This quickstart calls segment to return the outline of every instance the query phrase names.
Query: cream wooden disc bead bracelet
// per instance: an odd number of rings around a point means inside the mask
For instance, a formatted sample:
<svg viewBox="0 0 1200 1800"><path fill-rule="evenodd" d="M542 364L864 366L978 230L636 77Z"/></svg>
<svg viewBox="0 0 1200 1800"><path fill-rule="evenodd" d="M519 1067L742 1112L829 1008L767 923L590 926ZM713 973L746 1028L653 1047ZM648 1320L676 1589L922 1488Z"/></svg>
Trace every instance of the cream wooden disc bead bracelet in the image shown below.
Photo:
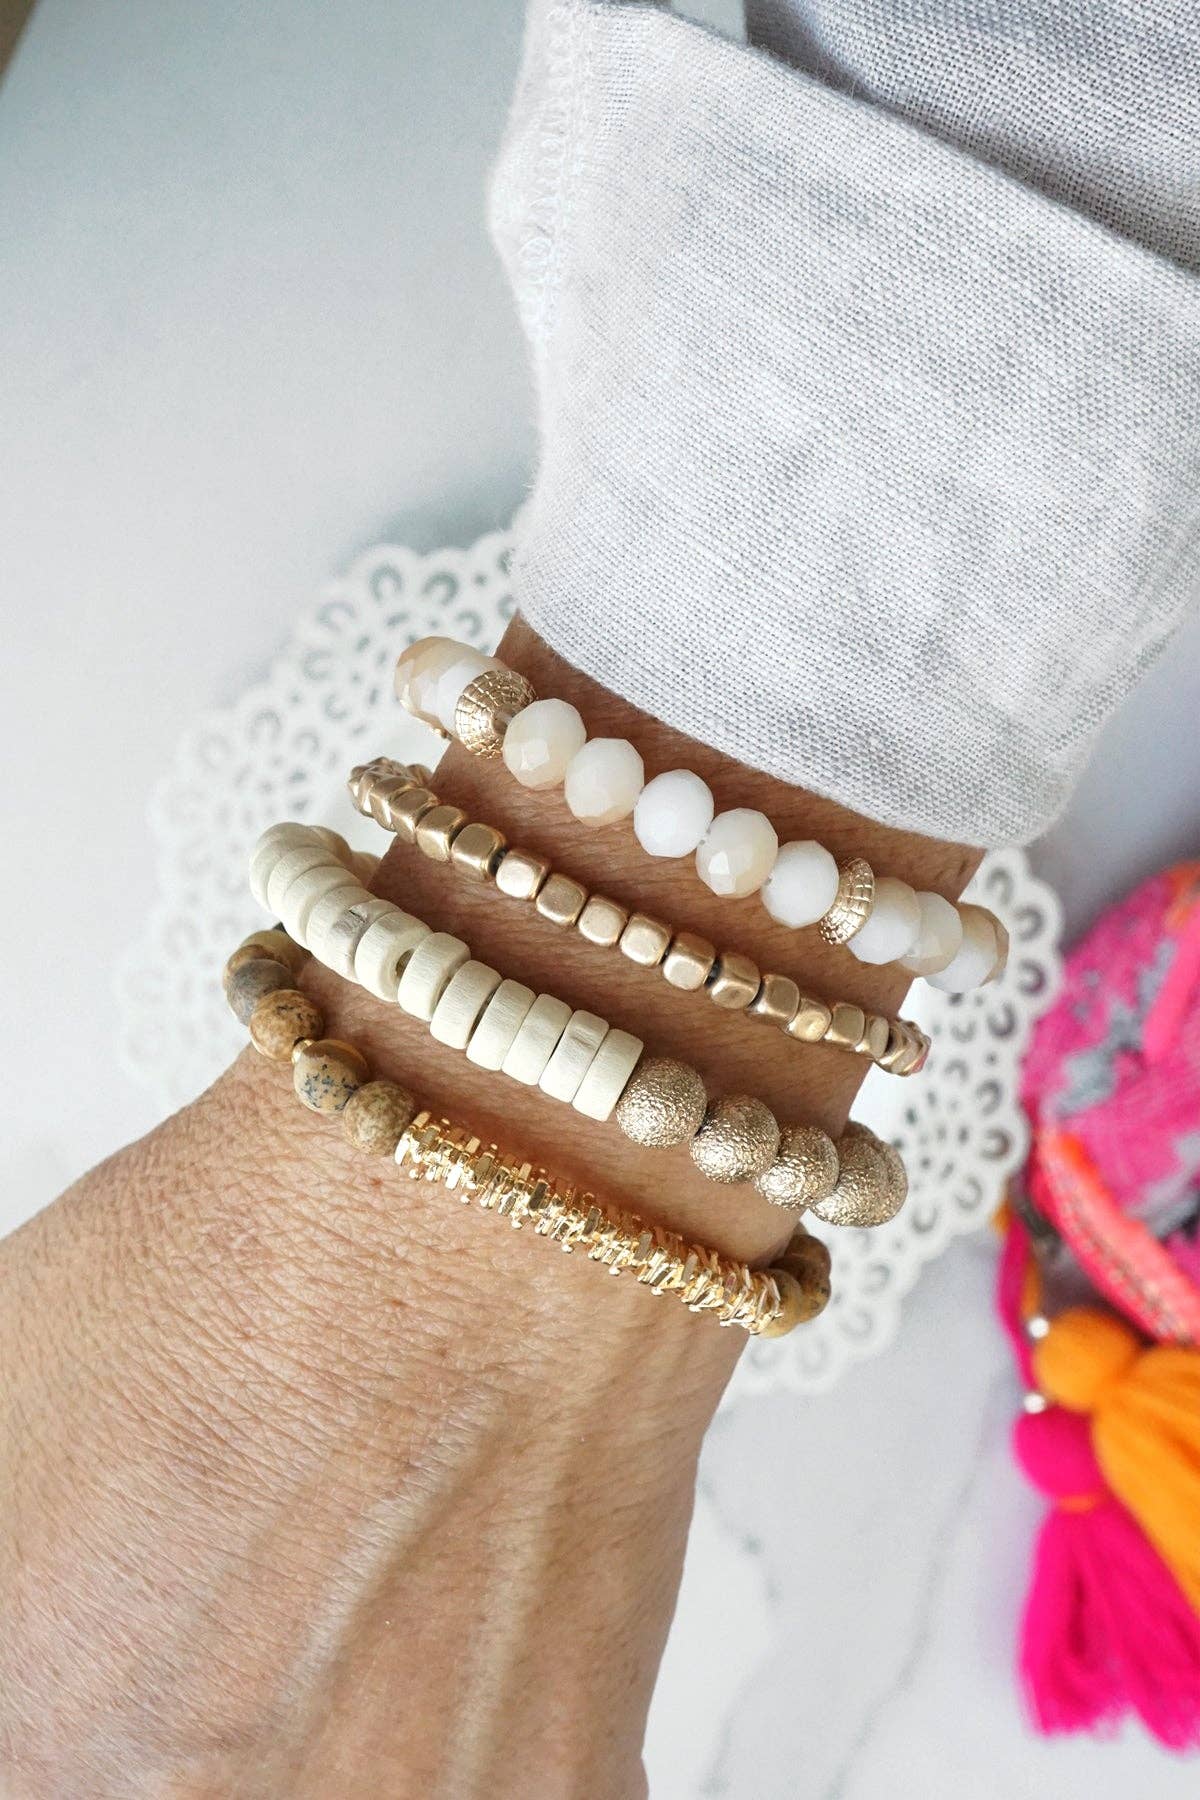
<svg viewBox="0 0 1200 1800"><path fill-rule="evenodd" d="M829 944L844 944L861 962L878 965L895 962L944 991L961 993L996 978L1006 964L1008 941L1003 926L985 909L921 891L894 877L876 877L867 861L857 857L840 866L825 847L809 839L781 844L769 819L757 809L737 807L718 814L708 785L691 770L669 770L646 781L643 760L632 743L618 738L589 738L578 709L559 699L538 699L525 677L473 649L444 638L426 638L410 646L398 660L396 692L408 711L481 756L501 756L515 779L533 790L561 786L567 805L580 822L600 826L629 816L641 847L653 857L694 857L698 875L714 893L737 898L758 892L771 918L793 929L816 926Z"/></svg>
<svg viewBox="0 0 1200 1800"><path fill-rule="evenodd" d="M895 1215L907 1195L907 1179L898 1153L864 1128L848 1128L840 1147L816 1126L780 1125L763 1101L743 1095L710 1099L698 1072L675 1059L646 1057L643 1040L553 995L537 993L473 958L466 942L367 892L323 833L289 824L265 833L251 859L257 891L273 895L290 936L325 965L426 1023L433 1037L485 1069L498 1072L601 1123L613 1117L627 1139L647 1149L687 1144L694 1164L708 1179L727 1184L752 1182L771 1203L799 1212L807 1208L828 1224L880 1225ZM271 1013L252 961L227 972L227 997L239 1018L262 1021ZM295 853L307 846L321 851L312 861Z"/></svg>

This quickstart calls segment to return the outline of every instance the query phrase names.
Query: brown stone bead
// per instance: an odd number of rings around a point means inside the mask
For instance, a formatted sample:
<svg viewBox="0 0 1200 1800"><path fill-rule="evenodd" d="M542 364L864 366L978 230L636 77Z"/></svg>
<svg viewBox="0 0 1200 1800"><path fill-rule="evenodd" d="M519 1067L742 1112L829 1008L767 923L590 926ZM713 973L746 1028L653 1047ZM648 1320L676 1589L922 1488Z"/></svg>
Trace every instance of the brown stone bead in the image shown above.
<svg viewBox="0 0 1200 1800"><path fill-rule="evenodd" d="M249 1021L249 1031L252 1044L264 1056L273 1061L289 1061L299 1040L319 1038L324 1030L324 1018L319 1008L302 992L288 987L267 994L256 1005Z"/></svg>
<svg viewBox="0 0 1200 1800"><path fill-rule="evenodd" d="M294 975L284 964L265 958L255 958L243 964L227 976L224 985L226 997L232 1011L242 1025L248 1025L255 1008L261 999L271 992L294 987Z"/></svg>
<svg viewBox="0 0 1200 1800"><path fill-rule="evenodd" d="M365 1059L354 1046L340 1040L325 1038L306 1044L293 1054L293 1085L298 1098L311 1110L322 1113L340 1112L355 1091L366 1083L369 1071Z"/></svg>
<svg viewBox="0 0 1200 1800"><path fill-rule="evenodd" d="M831 1292L831 1257L827 1246L819 1239L809 1233L802 1231L795 1234L782 1254L776 1258L773 1267L780 1269L795 1278L814 1304L810 1317L822 1310L829 1300Z"/></svg>
<svg viewBox="0 0 1200 1800"><path fill-rule="evenodd" d="M822 1298L819 1293L811 1292L790 1273L780 1267L772 1267L769 1271L780 1291L781 1309L774 1321L764 1329L761 1335L767 1338L783 1337L799 1325L808 1322L823 1310L827 1297Z"/></svg>
<svg viewBox="0 0 1200 1800"><path fill-rule="evenodd" d="M280 928L273 928L250 934L226 962L226 977L249 961L267 959L283 964L294 976L299 974L309 954Z"/></svg>
<svg viewBox="0 0 1200 1800"><path fill-rule="evenodd" d="M407 1090L389 1080L374 1080L360 1087L352 1094L342 1110L343 1125L347 1139L358 1150L373 1156L393 1156L403 1134L418 1111L418 1103Z"/></svg>

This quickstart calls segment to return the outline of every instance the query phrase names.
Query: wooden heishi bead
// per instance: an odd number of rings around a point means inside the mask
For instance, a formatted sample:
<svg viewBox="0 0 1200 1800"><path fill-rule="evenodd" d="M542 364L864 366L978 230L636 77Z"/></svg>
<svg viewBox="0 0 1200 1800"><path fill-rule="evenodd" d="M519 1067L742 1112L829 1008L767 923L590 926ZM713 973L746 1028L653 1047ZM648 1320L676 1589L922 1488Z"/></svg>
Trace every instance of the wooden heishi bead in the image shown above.
<svg viewBox="0 0 1200 1800"><path fill-rule="evenodd" d="M251 892L260 906L267 907L266 883L270 874L283 855L296 848L311 845L314 841L312 827L298 823L287 822L273 825L259 837L251 854L249 865L249 884Z"/></svg>
<svg viewBox="0 0 1200 1800"><path fill-rule="evenodd" d="M313 831L316 837L325 843L339 862L346 866L350 863L354 854L347 840L339 833L328 827L322 826L313 826Z"/></svg>
<svg viewBox="0 0 1200 1800"><path fill-rule="evenodd" d="M294 978L290 970L281 963L263 959L257 959L244 964L233 972L225 983L225 994L231 1009L241 1024L247 1025L259 1001L267 994L293 986Z"/></svg>
<svg viewBox="0 0 1200 1800"><path fill-rule="evenodd" d="M488 1002L470 1038L466 1051L467 1059L477 1066L498 1073L536 997L532 989L514 980L506 979L501 982Z"/></svg>
<svg viewBox="0 0 1200 1800"><path fill-rule="evenodd" d="M401 971L413 951L431 932L424 922L396 907L390 907L369 925L354 950L354 978L376 997L395 1004Z"/></svg>
<svg viewBox="0 0 1200 1800"><path fill-rule="evenodd" d="M642 1040L622 1030L610 1029L583 1079L572 1103L575 1109L585 1116L604 1122L611 1116L643 1053L644 1045Z"/></svg>
<svg viewBox="0 0 1200 1800"><path fill-rule="evenodd" d="M331 969L345 979L352 979L357 948L370 926L392 910L391 903L364 893L361 899L341 912L325 934L320 946L314 946L321 960Z"/></svg>
<svg viewBox="0 0 1200 1800"><path fill-rule="evenodd" d="M373 1080L358 1088L351 1094L342 1110L343 1127L348 1141L357 1149L371 1156L393 1156L403 1134L417 1113L419 1103L406 1089L389 1080Z"/></svg>
<svg viewBox="0 0 1200 1800"><path fill-rule="evenodd" d="M769 1108L759 1099L747 1096L727 1096L710 1103L703 1123L690 1145L691 1156L698 1169L709 1179L728 1184L750 1181L767 1170L776 1156L780 1143L780 1128Z"/></svg>
<svg viewBox="0 0 1200 1800"><path fill-rule="evenodd" d="M785 1336L798 1326L809 1321L823 1310L828 1294L823 1298L817 1293L811 1292L787 1270L773 1267L768 1271L780 1292L781 1308L774 1320L759 1333L767 1339Z"/></svg>
<svg viewBox="0 0 1200 1800"><path fill-rule="evenodd" d="M252 1044L259 1053L273 1061L289 1061L297 1043L304 1039L318 1039L324 1030L324 1018L319 1008L303 993L295 989L285 988L271 992L258 1001L249 1019L249 1033Z"/></svg>
<svg viewBox="0 0 1200 1800"><path fill-rule="evenodd" d="M720 954L708 980L707 989L710 1000L716 1005L726 1010L737 1011L745 1010L757 996L762 978L757 965L748 957L737 952L726 951Z"/></svg>
<svg viewBox="0 0 1200 1800"><path fill-rule="evenodd" d="M498 971L479 961L468 959L459 966L444 989L430 1021L430 1032L434 1039L456 1050L465 1050L481 1014L500 983L501 977Z"/></svg>
<svg viewBox="0 0 1200 1800"><path fill-rule="evenodd" d="M572 1008L554 996L539 994L523 1019L501 1066L505 1075L527 1086L537 1085L571 1016Z"/></svg>
<svg viewBox="0 0 1200 1800"><path fill-rule="evenodd" d="M327 867L337 861L323 842L316 841L286 852L276 863L266 880L266 900L268 910L276 917L281 916L284 898L290 883L313 867Z"/></svg>
<svg viewBox="0 0 1200 1800"><path fill-rule="evenodd" d="M400 977L396 997L401 1010L427 1022L431 1020L443 993L457 969L469 959L470 953L467 944L448 933L431 931L413 950Z"/></svg>
<svg viewBox="0 0 1200 1800"><path fill-rule="evenodd" d="M300 876L289 886L281 912L282 922L293 939L307 949L309 928L314 914L321 901L331 892L361 892L361 887L341 865L333 864L328 867L317 866Z"/></svg>
<svg viewBox="0 0 1200 1800"><path fill-rule="evenodd" d="M587 1011L577 1010L571 1016L539 1080L539 1087L549 1098L571 1104L609 1029L608 1021Z"/></svg>
<svg viewBox="0 0 1200 1800"><path fill-rule="evenodd" d="M323 1038L309 1043L293 1056L293 1084L297 1096L306 1107L320 1113L340 1112L355 1091L368 1080L368 1067L364 1057L353 1045L337 1039Z"/></svg>

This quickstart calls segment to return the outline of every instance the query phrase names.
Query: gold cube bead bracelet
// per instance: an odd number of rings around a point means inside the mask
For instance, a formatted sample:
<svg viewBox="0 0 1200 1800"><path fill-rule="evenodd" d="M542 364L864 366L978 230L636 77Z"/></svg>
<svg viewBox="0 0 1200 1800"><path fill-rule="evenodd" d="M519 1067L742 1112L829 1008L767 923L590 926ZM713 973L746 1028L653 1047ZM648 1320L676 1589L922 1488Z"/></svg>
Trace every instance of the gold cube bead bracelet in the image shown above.
<svg viewBox="0 0 1200 1800"><path fill-rule="evenodd" d="M761 971L741 952L723 951L696 933L675 930L652 915L630 912L606 896L589 894L580 883L553 870L547 860L510 845L497 828L464 819L451 839L448 858L412 822L412 803L404 807L405 796L419 792L425 819L447 812L423 779L427 773L381 757L352 771L347 788L357 810L464 877L491 885L508 897L531 902L539 916L563 929L573 929L593 945L617 950L637 967L657 969L669 984L683 991L704 991L715 1006L742 1012L801 1041L839 1048L865 1057L888 1072L906 1077L923 1069L931 1046L927 1035L912 1022L827 1003L804 994L790 976ZM851 1010L861 1019L860 1029L851 1036L843 1027Z"/></svg>

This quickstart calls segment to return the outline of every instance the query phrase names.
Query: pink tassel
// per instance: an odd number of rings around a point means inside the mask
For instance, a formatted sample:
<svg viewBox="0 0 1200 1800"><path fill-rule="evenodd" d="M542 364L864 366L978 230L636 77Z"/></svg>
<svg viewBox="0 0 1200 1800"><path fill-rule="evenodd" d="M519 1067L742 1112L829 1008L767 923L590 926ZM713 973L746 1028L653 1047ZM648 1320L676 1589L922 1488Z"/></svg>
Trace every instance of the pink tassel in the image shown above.
<svg viewBox="0 0 1200 1800"><path fill-rule="evenodd" d="M1014 1454L1033 1484L1055 1503L1040 1532L1022 1627L1020 1672L1033 1722L1043 1734L1114 1728L1126 1712L1134 1711L1160 1743L1176 1751L1200 1745L1200 1624L1174 1580L1133 1519L1108 1491L1093 1453L1086 1419L1057 1406L1018 1418L1014 1430Z"/></svg>

